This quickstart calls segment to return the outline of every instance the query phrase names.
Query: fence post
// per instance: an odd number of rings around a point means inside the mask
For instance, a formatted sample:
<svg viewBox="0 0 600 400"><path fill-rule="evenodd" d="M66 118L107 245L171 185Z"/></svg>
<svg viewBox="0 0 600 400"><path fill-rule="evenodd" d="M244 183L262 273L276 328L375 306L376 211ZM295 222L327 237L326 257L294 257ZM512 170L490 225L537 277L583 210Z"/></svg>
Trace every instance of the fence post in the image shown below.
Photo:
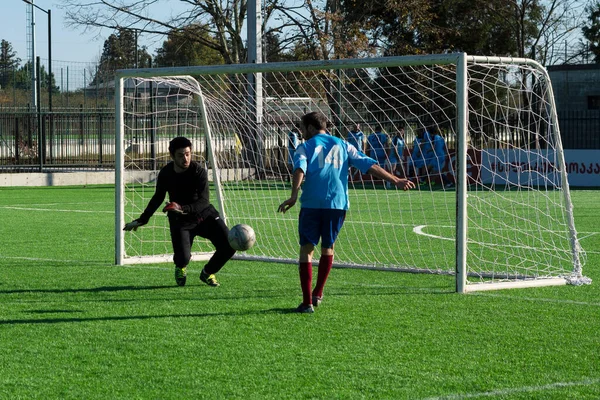
<svg viewBox="0 0 600 400"><path fill-rule="evenodd" d="M101 167L103 163L103 145L102 147L103 141L103 121L102 114L100 111L98 114L98 130L97 128L98 134L98 139L99 159L99 163Z"/></svg>
<svg viewBox="0 0 600 400"><path fill-rule="evenodd" d="M20 160L19 147L20 132L19 131L19 117L15 115L15 162L18 166Z"/></svg>
<svg viewBox="0 0 600 400"><path fill-rule="evenodd" d="M43 172L44 168L44 161L43 157L44 149L44 143L42 123L41 108L41 102L38 97L36 113L37 121L37 128L38 150L39 172ZM36 76L38 77L36 80L36 90L39 96L41 93L41 85L40 72L41 68L40 63L40 58L38 55L36 58Z"/></svg>

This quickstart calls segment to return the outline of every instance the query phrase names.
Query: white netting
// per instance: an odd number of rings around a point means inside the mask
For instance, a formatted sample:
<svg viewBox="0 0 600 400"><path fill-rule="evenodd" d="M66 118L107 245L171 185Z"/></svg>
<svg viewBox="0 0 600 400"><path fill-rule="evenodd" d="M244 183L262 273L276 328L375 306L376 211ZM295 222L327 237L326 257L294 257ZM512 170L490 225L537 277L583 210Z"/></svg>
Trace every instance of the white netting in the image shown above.
<svg viewBox="0 0 600 400"><path fill-rule="evenodd" d="M194 157L205 164L211 176L214 170L209 152L213 152L219 185L213 185L212 202L221 208L229 226L241 223L252 225L257 234L257 244L244 256L294 262L298 255L297 214L299 206L284 215L276 213L277 207L290 193L292 131L303 113L320 110L331 118L330 133L344 138L359 123L366 139L379 125L391 138L404 126L404 148L395 172L412 177L420 185L412 192L398 191L351 170L350 209L336 246L335 264L454 274L456 264L456 233L455 150L457 146L457 67L451 63L403 65L400 57L397 66L355 68L347 63L320 69L300 64L293 70L283 63L279 71L272 63L262 77L262 100L256 109L252 86L247 74L209 74L200 69L191 77L131 78L124 80L123 114L125 151L124 176L124 220L137 218L153 193L155 173L170 160L166 145L174 136L186 136L192 140ZM560 159L562 155L546 72L523 63L477 63L473 58L468 66L468 127L467 272L471 282L492 282L581 276L581 257L570 212L570 201ZM165 216L155 215L150 224L125 238L125 257L160 255L167 261L172 250ZM200 252L212 251L210 243L199 241L196 249ZM204 121L205 116L210 133L209 143Z"/></svg>

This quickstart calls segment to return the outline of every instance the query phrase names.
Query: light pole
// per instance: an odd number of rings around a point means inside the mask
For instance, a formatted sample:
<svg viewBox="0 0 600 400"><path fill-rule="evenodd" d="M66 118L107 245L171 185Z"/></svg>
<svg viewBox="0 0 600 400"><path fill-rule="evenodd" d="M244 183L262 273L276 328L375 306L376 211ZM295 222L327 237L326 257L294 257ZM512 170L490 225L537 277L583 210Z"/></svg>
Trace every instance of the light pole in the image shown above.
<svg viewBox="0 0 600 400"><path fill-rule="evenodd" d="M21 0L30 5L47 14L48 20L48 88L49 94L48 92L49 97L48 102L49 108L49 112L52 112L52 56L51 42L52 44L51 35L51 9L45 10L40 7L36 5L30 0Z"/></svg>

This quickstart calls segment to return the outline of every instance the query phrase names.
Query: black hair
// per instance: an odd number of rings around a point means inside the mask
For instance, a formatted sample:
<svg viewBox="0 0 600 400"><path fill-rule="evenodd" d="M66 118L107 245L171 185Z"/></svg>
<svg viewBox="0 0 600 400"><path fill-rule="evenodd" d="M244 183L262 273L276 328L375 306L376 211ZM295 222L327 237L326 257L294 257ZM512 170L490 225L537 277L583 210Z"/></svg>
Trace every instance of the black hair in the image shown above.
<svg viewBox="0 0 600 400"><path fill-rule="evenodd" d="M301 122L307 129L310 125L318 131L323 130L327 130L327 122L328 122L327 118L323 113L319 112L310 112L301 117Z"/></svg>
<svg viewBox="0 0 600 400"><path fill-rule="evenodd" d="M171 155L175 154L176 150L183 148L190 147L191 149L192 145L192 144L190 140L185 137L176 137L169 142L169 147L168 149Z"/></svg>

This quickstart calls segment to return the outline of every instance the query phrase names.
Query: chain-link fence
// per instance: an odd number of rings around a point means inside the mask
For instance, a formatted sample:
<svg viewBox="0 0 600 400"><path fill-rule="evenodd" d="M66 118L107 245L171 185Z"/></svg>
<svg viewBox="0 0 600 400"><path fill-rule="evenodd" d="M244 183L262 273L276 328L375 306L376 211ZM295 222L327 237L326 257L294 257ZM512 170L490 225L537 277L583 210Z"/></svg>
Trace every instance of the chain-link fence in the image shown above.
<svg viewBox="0 0 600 400"><path fill-rule="evenodd" d="M19 110L36 109L38 102L41 109L49 109L51 100L53 110L59 109L100 108L114 108L114 68L103 66L96 62L89 63L65 61L52 61L51 72L48 67L48 60L41 59L38 74L39 84L33 80L32 70L38 67L29 62L17 67L0 69L0 110ZM34 82L39 89L33 92Z"/></svg>

